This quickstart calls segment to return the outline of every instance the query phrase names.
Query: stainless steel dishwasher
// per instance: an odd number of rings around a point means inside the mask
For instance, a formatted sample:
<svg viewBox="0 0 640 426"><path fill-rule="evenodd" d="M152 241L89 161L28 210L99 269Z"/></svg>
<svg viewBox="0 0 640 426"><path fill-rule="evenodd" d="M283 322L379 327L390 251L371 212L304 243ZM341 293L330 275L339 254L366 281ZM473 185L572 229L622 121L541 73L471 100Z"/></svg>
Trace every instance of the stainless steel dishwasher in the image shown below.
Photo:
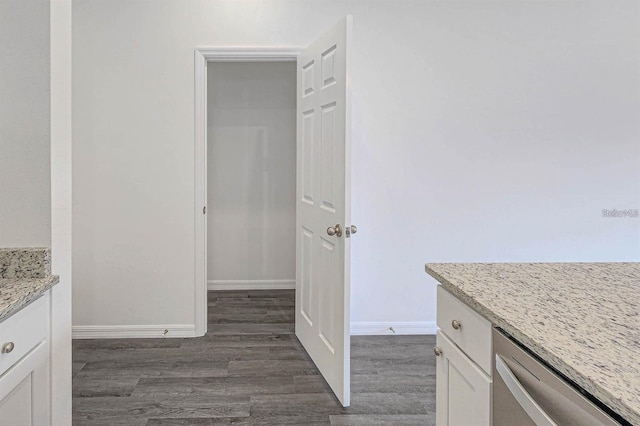
<svg viewBox="0 0 640 426"><path fill-rule="evenodd" d="M614 413L605 414L606 407L599 407L597 401L590 400L590 395L569 383L529 353L518 343L499 328L493 328L493 346L494 350L493 369L492 417L494 426L563 426L616 425L630 425ZM612 416L618 417L617 422Z"/></svg>

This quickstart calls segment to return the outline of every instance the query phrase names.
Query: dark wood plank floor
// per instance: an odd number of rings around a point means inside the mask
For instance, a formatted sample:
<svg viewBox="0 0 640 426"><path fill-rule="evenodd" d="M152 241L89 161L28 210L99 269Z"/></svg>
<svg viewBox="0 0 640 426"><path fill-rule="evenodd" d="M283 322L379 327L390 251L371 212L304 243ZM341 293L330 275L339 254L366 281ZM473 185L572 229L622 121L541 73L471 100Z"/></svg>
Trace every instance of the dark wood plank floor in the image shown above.
<svg viewBox="0 0 640 426"><path fill-rule="evenodd" d="M209 292L209 331L205 337L194 339L137 339L77 340L73 342L73 425L273 425L435 425L435 359L433 355L434 336L352 336L352 405L344 409L334 396L294 334L294 291L252 291L248 292Z"/></svg>

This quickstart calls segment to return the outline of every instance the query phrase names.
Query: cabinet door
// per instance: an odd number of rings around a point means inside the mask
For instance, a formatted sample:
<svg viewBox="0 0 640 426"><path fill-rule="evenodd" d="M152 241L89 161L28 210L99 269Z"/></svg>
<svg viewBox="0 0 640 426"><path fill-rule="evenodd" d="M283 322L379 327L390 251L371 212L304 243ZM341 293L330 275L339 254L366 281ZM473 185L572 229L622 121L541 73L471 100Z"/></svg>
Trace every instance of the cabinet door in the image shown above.
<svg viewBox="0 0 640 426"><path fill-rule="evenodd" d="M22 359L15 364L0 377L0 424L15 426L44 426L49 424L49 397L48 364L48 344L44 341L39 344Z"/></svg>
<svg viewBox="0 0 640 426"><path fill-rule="evenodd" d="M436 388L436 422L438 426L490 426L490 411L491 403L490 399L491 383L490 378L439 330L437 336L437 345L442 353L437 357Z"/></svg>

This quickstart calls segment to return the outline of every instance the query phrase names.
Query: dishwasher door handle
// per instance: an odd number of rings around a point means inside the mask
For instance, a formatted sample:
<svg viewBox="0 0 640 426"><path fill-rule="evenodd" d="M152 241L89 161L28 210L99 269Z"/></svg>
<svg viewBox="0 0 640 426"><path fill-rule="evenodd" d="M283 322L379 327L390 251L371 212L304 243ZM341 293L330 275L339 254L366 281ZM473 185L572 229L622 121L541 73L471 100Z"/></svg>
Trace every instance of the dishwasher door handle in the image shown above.
<svg viewBox="0 0 640 426"><path fill-rule="evenodd" d="M535 423L538 426L557 426L557 425L526 390L507 365L499 354L495 354L496 369L498 373L503 380L505 384L518 403Z"/></svg>

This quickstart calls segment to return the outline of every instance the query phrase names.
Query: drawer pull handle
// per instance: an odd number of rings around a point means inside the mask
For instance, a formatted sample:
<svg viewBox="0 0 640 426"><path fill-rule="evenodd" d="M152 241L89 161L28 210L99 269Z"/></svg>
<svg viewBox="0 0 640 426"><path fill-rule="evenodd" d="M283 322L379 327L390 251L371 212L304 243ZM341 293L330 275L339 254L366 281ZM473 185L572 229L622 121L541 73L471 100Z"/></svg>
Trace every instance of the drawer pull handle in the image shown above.
<svg viewBox="0 0 640 426"><path fill-rule="evenodd" d="M437 346L435 346L434 349L434 353L436 356L440 356L442 353L442 349Z"/></svg>
<svg viewBox="0 0 640 426"><path fill-rule="evenodd" d="M451 324L453 328L457 330L461 328L461 323L457 320L454 319Z"/></svg>
<svg viewBox="0 0 640 426"><path fill-rule="evenodd" d="M15 346L13 342L7 342L9 343L5 343L2 347L2 353L11 353L13 350Z"/></svg>

